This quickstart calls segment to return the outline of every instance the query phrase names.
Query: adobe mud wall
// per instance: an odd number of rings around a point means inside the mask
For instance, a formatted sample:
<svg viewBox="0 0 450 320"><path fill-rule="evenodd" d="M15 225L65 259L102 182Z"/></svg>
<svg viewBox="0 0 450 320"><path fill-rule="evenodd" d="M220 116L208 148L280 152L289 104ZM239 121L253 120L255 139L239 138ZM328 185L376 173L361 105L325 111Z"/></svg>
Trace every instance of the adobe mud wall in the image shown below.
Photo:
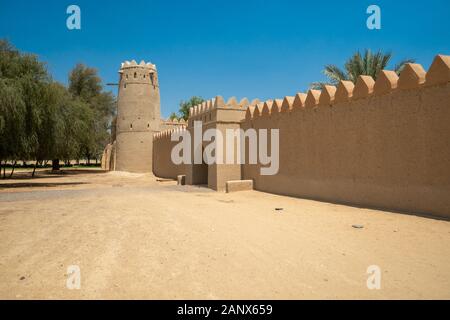
<svg viewBox="0 0 450 320"><path fill-rule="evenodd" d="M206 101L190 110L190 115L187 129L194 138L194 121L201 121L202 125L201 130L201 136L209 129L214 129L220 132L226 138L226 129L231 129L236 130L240 128L241 122L245 117L245 113L246 109L250 103L245 97L239 102L233 97L226 101L219 95L213 99ZM217 163L206 165L205 163L201 164L194 164L186 166L186 184L207 184L209 188L218 191L225 191L227 181L241 179L241 167L236 160L235 164L223 164ZM202 141L202 151L212 142L206 141ZM225 155L226 149L226 141L223 141L223 149L221 154ZM194 144L192 144L191 155L194 156ZM237 152L235 147L234 153L236 156ZM194 163L193 157L190 163Z"/></svg>
<svg viewBox="0 0 450 320"><path fill-rule="evenodd" d="M153 139L153 149L152 170L154 175L158 177L169 179L177 179L177 175L184 175L186 170L184 164L178 165L174 164L171 159L171 154L173 147L179 142L175 141L171 141L171 134L176 130L185 130L184 126L177 129L171 129L163 131L159 133L154 134Z"/></svg>
<svg viewBox="0 0 450 320"><path fill-rule="evenodd" d="M101 169L107 171L111 171L115 170L116 149L116 144L115 142L107 145L104 150L102 155L101 162Z"/></svg>
<svg viewBox="0 0 450 320"><path fill-rule="evenodd" d="M349 82L341 82L337 88L328 86L322 91L310 90L307 95L302 94L249 107L241 128L270 129L280 129L280 164L278 174L271 176L260 176L260 165L242 165L242 179L253 179L255 189L267 192L325 201L450 217L450 56L437 56L427 74L418 64L408 65L399 77L392 71L383 71L375 83L371 77L361 76L355 86Z"/></svg>

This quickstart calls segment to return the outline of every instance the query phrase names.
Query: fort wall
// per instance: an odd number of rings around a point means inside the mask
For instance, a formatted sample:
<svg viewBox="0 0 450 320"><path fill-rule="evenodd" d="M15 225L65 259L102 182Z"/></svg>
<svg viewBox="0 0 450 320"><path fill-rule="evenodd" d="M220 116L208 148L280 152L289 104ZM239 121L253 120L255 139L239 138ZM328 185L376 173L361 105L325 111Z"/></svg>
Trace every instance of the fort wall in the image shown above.
<svg viewBox="0 0 450 320"><path fill-rule="evenodd" d="M247 110L246 118L242 123L242 128L269 129L279 129L280 139L279 173L271 176L260 175L260 165L242 165L242 179L253 179L255 189L272 193L361 206L445 216L450 216L450 56L437 56L427 74L419 64L409 64L399 77L392 71L382 71L375 82L371 77L361 76L354 87L351 82L341 82L338 87L327 86L321 91L311 90L306 94L299 93L294 97L286 97L282 100L265 102Z"/></svg>
<svg viewBox="0 0 450 320"><path fill-rule="evenodd" d="M176 141L171 141L171 137L172 133L178 132L182 132L186 130L185 126L172 129L168 129L160 132L153 135L153 147L154 149L152 163L153 163L152 170L154 175L158 177L169 179L177 179L177 175L184 175L186 171L186 168L184 164L177 165L172 162L171 158L171 154L172 150L178 142Z"/></svg>

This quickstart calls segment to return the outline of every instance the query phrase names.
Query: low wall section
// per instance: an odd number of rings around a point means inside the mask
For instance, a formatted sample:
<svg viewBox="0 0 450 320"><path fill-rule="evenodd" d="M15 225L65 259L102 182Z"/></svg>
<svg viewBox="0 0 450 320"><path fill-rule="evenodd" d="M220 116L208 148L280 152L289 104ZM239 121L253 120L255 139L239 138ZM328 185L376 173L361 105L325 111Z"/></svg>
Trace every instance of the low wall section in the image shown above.
<svg viewBox="0 0 450 320"><path fill-rule="evenodd" d="M152 152L153 160L153 174L158 177L170 179L176 179L178 175L184 175L186 170L185 169L185 165L175 165L171 159L171 154L173 147L179 142L175 141L171 141L171 134L175 132L180 132L186 130L185 127L179 127L179 128L162 131L153 135L153 154Z"/></svg>

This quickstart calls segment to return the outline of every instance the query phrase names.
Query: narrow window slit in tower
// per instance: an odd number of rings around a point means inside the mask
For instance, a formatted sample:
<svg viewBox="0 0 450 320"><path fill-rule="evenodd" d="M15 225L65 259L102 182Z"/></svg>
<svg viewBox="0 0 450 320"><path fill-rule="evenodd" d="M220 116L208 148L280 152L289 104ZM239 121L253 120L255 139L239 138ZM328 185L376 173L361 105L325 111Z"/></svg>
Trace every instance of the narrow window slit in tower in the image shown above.
<svg viewBox="0 0 450 320"><path fill-rule="evenodd" d="M137 78L137 73L135 72L134 74L134 78Z"/></svg>
<svg viewBox="0 0 450 320"><path fill-rule="evenodd" d="M130 129L134 128L133 127L132 123L131 125L130 123Z"/></svg>

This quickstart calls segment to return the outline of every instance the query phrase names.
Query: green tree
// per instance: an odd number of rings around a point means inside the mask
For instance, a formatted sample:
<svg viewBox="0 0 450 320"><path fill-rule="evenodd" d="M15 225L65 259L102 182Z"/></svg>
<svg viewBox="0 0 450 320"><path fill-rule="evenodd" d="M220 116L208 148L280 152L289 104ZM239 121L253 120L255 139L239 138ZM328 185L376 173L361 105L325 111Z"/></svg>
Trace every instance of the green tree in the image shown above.
<svg viewBox="0 0 450 320"><path fill-rule="evenodd" d="M169 117L170 120L179 119L179 116L176 114L178 113L172 112Z"/></svg>
<svg viewBox="0 0 450 320"><path fill-rule="evenodd" d="M69 79L69 91L74 97L87 104L90 108L93 116L90 120L89 129L90 135L84 137L80 150L81 156L87 158L88 161L93 158L98 159L101 155L105 145L109 142L112 119L114 115L115 105L115 99L111 92L104 92L102 82L97 73L96 69L88 67L82 64L77 64L74 69L70 72Z"/></svg>
<svg viewBox="0 0 450 320"><path fill-rule="evenodd" d="M25 144L25 115L26 111L25 106L20 89L15 83L4 79L0 79L0 175L1 173L1 167L3 160L6 165L6 160L19 158L23 156Z"/></svg>
<svg viewBox="0 0 450 320"><path fill-rule="evenodd" d="M39 129L46 125L45 112L46 103L45 100L48 96L44 90L51 80L47 72L45 64L39 61L35 55L21 53L5 40L0 40L0 77L2 94L1 95L3 114L2 127L0 141L0 158L12 160L19 157L23 159L28 158L37 158L45 145L45 138L41 143L39 140Z"/></svg>
<svg viewBox="0 0 450 320"><path fill-rule="evenodd" d="M201 97L197 96L193 96L187 101L181 101L180 103L179 112L180 116L177 118L187 120L189 117L189 112L190 108L200 104L204 102L205 100Z"/></svg>
<svg viewBox="0 0 450 320"><path fill-rule="evenodd" d="M93 121L94 116L92 111L88 104L77 98L74 98L64 86L55 83L53 89L55 93L56 116L55 137L55 146L53 150L52 158L54 163L54 169L58 169L59 159L66 161L76 158L81 154L81 146L89 139L90 131L90 125Z"/></svg>
<svg viewBox="0 0 450 320"><path fill-rule="evenodd" d="M54 163L59 163L59 159L68 160L75 158L98 158L109 139L111 124L111 118L114 112L115 99L111 93L103 91L101 81L95 70L78 64L70 74L70 84L69 89L53 81L47 71L45 63L39 61L35 55L21 53L5 40L0 40L0 169L9 159L15 163L17 159L26 160L35 160L35 164L52 159ZM5 167L2 174L5 176Z"/></svg>
<svg viewBox="0 0 450 320"><path fill-rule="evenodd" d="M99 94L102 90L101 80L97 73L96 69L88 67L83 64L79 63L72 70L69 75L69 91L72 95L80 98L85 101L89 102Z"/></svg>
<svg viewBox="0 0 450 320"><path fill-rule="evenodd" d="M373 54L371 50L366 49L363 55L359 51L353 55L350 59L348 59L344 66L344 71L334 64L326 65L323 71L324 75L328 78L328 82L316 82L311 84L311 88L316 89L322 89L324 85L338 85L341 80L351 81L355 83L360 75L366 75L370 76L376 81L379 72L387 67L392 58L392 53L383 53L381 50ZM399 75L407 63L412 63L415 61L411 59L407 59L400 62L394 66L394 70Z"/></svg>

